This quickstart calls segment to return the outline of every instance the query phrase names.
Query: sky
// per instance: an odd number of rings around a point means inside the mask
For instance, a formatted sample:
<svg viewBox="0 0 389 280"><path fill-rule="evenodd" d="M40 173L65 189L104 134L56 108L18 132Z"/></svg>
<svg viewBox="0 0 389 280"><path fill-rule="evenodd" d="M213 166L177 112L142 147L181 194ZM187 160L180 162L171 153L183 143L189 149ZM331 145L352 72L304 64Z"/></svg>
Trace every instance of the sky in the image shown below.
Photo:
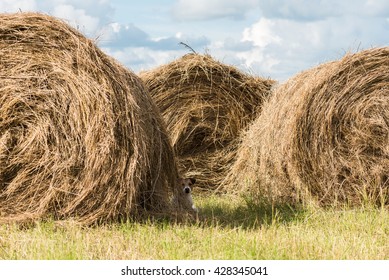
<svg viewBox="0 0 389 280"><path fill-rule="evenodd" d="M341 58L347 53L375 47L389 46L389 0L199 0L144 0L140 1L108 0L0 0L0 12L5 13L35 11L45 13L64 20L90 38L94 40L101 49L135 72L151 69L170 62L191 51L179 42L185 43L198 53L210 55L223 63L233 65L244 71L255 75L282 81L302 71L324 62Z"/></svg>

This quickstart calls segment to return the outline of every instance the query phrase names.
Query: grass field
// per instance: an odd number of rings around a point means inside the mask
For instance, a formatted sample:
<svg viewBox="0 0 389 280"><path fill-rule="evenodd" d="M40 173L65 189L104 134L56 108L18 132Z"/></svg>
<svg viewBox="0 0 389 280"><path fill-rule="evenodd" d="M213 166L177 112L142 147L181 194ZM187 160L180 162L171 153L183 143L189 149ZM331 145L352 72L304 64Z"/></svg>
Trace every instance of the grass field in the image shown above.
<svg viewBox="0 0 389 280"><path fill-rule="evenodd" d="M203 196L197 198L197 205L202 209L200 218L197 222L174 223L164 220L116 224L90 228L85 228L70 222L59 225L53 222L41 222L27 229L21 229L13 225L0 225L0 259L389 259L389 209L379 209L372 207L353 209L303 209L297 210L286 207L274 207L257 204L247 199L232 197Z"/></svg>

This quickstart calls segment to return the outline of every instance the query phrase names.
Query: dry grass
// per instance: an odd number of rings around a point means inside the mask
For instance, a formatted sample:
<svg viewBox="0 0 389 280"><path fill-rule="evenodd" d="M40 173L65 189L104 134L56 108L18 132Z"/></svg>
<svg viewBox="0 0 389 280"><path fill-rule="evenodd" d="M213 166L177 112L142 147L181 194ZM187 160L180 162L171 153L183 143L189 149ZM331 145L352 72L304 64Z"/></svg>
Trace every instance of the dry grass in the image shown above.
<svg viewBox="0 0 389 280"><path fill-rule="evenodd" d="M160 110L167 124L167 128L177 155L181 172L187 175L196 177L200 187L207 189L214 189L218 187L223 179L234 156L237 148L237 139L240 133L257 114L260 110L264 97L268 95L274 81L250 76L242 73L235 68L216 61L208 55L188 54L168 64L140 74Z"/></svg>
<svg viewBox="0 0 389 280"><path fill-rule="evenodd" d="M45 15L33 13L0 14L0 222L23 221L48 218L61 219L71 217L83 223L102 222L135 215L141 210L159 211L168 207L177 175L173 153L160 114L138 78L99 50L94 43L63 22Z"/></svg>
<svg viewBox="0 0 389 280"><path fill-rule="evenodd" d="M292 202L313 200L323 205L342 203L358 205L368 202L380 205L388 203L389 183L388 171L389 165L389 47L368 50L346 56L340 60L324 64L295 76L279 87L264 105L262 114L252 125L243 139L235 162L226 181L230 188L239 191L250 190L273 200Z"/></svg>

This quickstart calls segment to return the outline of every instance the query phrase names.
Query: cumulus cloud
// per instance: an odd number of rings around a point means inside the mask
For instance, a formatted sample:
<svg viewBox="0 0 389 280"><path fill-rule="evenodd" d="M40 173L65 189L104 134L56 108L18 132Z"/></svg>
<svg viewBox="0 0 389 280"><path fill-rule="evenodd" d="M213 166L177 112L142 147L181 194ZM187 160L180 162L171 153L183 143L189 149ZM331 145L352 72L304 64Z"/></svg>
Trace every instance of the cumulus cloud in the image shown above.
<svg viewBox="0 0 389 280"><path fill-rule="evenodd" d="M389 2L386 0L346 0L342 1L336 0L314 0L316 1L308 0L273 0L271 1L262 1L260 5L260 9L262 13L262 16L269 18L277 18L307 21L323 20L327 18L342 17L346 15L362 17L369 16L380 16L384 15L388 16L389 8Z"/></svg>
<svg viewBox="0 0 389 280"><path fill-rule="evenodd" d="M25 12L26 11L34 11L37 9L37 5L35 1L36 0L16 0L18 1L12 0L2 0L0 3L0 11L3 12L12 13L21 11Z"/></svg>
<svg viewBox="0 0 389 280"><path fill-rule="evenodd" d="M248 0L244 1L230 0L199 0L195 1L191 0L178 0L174 7L172 11L175 18L179 20L204 20L220 18L228 18L239 19L244 18L246 13L258 6L259 0Z"/></svg>
<svg viewBox="0 0 389 280"><path fill-rule="evenodd" d="M279 35L272 30L275 28L276 22L270 20L265 18L263 18L249 28L246 28L243 32L243 36L242 41L249 41L253 42L253 45L259 47L265 47L272 43L280 43L281 39Z"/></svg>
<svg viewBox="0 0 389 280"><path fill-rule="evenodd" d="M303 0L291 0L287 1L283 0L274 0L272 1L262 1L260 9L263 16L267 18L277 18L299 20L320 20L326 18L330 16L332 17L341 15L344 4L345 1L331 0L319 0L315 1Z"/></svg>
<svg viewBox="0 0 389 280"><path fill-rule="evenodd" d="M256 74L283 80L302 70L326 61L339 58L347 52L375 46L389 46L389 0L274 0L270 1L250 0L243 1L231 0L177 0L162 9L167 12L157 14L164 20L150 20L151 14L142 15L139 19L148 18L148 22L116 22L115 17L115 8L110 0L1 0L0 5L0 12L41 11L64 19L92 39L98 38L97 42L106 52L134 70L148 69L170 61L188 52L179 42L184 42L200 53L207 52L223 62L237 66L245 70L249 69ZM154 35L153 24L164 23L156 28L159 35Z"/></svg>
<svg viewBox="0 0 389 280"><path fill-rule="evenodd" d="M148 48L142 47L129 47L117 50L113 50L109 48L103 48L103 52L104 51L112 56L133 71L138 72L151 69L159 65L162 65L168 63L174 59L179 57L183 55L187 51L179 50L171 50L167 51L157 50L152 50Z"/></svg>
<svg viewBox="0 0 389 280"><path fill-rule="evenodd" d="M372 18L359 17L352 15L346 15L342 17L332 18L327 18L319 20L304 22L296 20L276 18L274 19L262 18L250 27L245 29L242 34L242 41L246 41L252 43L254 47L247 51L238 53L237 56L244 60L246 65L254 68L258 71L266 72L276 76L282 79L286 79L291 73L295 73L304 69L309 68L319 63L330 60L337 59L347 52L377 46L384 46L389 44L388 37L382 34L389 34L389 24L385 18L376 17Z"/></svg>
<svg viewBox="0 0 389 280"><path fill-rule="evenodd" d="M0 3L0 12L28 12L33 11L46 13L67 21L69 24L83 32L86 36L93 37L98 36L100 32L108 23L112 21L114 10L109 1L103 0L94 1L90 0L81 1L77 0L2 0Z"/></svg>
<svg viewBox="0 0 389 280"><path fill-rule="evenodd" d="M104 34L98 42L104 47L108 47L109 49L118 50L125 48L133 47L135 48L142 47L153 50L176 50L181 48L179 45L180 42L185 42L193 48L202 48L209 43L209 39L204 36L198 36L200 37L186 35L181 32L167 36L154 38L133 24L121 24L116 22L111 24L105 29Z"/></svg>
<svg viewBox="0 0 389 280"><path fill-rule="evenodd" d="M47 7L53 8L62 5L69 5L74 7L75 9L82 10L87 14L93 17L99 18L103 22L107 22L111 21L115 10L109 0L64 0L39 0L39 3L42 3L42 8Z"/></svg>
<svg viewBox="0 0 389 280"><path fill-rule="evenodd" d="M121 24L116 22L112 23L105 27L101 37L99 40L99 44L103 46L109 46L110 48L119 49L131 46L136 47L142 46L148 43L149 39L149 35L145 32L133 24Z"/></svg>
<svg viewBox="0 0 389 280"><path fill-rule="evenodd" d="M66 19L70 24L81 30L84 34L93 36L93 34L97 34L101 27L100 19L91 15L87 14L86 10L82 9L78 9L68 4L62 4L54 7L52 11L51 10L51 15L62 19Z"/></svg>
<svg viewBox="0 0 389 280"><path fill-rule="evenodd" d="M112 56L126 66L135 71L140 71L149 69L169 62L175 58L178 58L189 51L179 44L183 42L187 44L195 50L201 52L211 42L206 36L200 36L190 35L178 32L169 36L159 37L153 37L133 24L121 24L116 22L109 25L102 34L104 34L98 41L98 43L106 53Z"/></svg>
<svg viewBox="0 0 389 280"><path fill-rule="evenodd" d="M110 1L106 0L86 0L82 1L76 0L4 0L0 2L0 12L36 11L46 13L64 20L88 37L93 39L97 39L97 44L110 55L114 57L130 68L143 69L167 62L174 57L184 54L187 50L178 43L183 42L191 46L193 49L201 51L209 44L210 40L205 36L198 36L195 34L188 34L184 32L174 32L165 36L154 37L133 23L120 23L114 21L114 9Z"/></svg>

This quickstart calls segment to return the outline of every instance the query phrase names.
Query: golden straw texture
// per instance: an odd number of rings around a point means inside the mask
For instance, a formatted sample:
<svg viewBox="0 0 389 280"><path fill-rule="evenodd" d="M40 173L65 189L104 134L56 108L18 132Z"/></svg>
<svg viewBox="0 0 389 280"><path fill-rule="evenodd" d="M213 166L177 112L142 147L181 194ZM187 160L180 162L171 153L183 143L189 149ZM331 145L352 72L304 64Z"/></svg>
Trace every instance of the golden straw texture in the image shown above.
<svg viewBox="0 0 389 280"><path fill-rule="evenodd" d="M262 114L255 120L244 137L237 154L237 158L224 183L237 192L251 191L276 201L299 202L312 198L321 205L344 204L359 205L366 202L377 204L388 204L389 168L389 47L366 50L355 54L350 54L338 61L330 62L299 74L278 87L267 102L263 106Z"/></svg>
<svg viewBox="0 0 389 280"><path fill-rule="evenodd" d="M166 211L169 207L177 173L173 152L160 114L140 80L136 76L99 50L94 43L63 22L46 15L34 13L0 14L0 222L50 218L58 219L71 218L86 224L109 221L136 215L142 210Z"/></svg>
<svg viewBox="0 0 389 280"><path fill-rule="evenodd" d="M163 116L178 158L179 168L185 175L196 177L199 186L205 189L216 189L224 178L230 164L235 155L237 140L240 133L256 116L260 110L264 97L268 95L274 81L250 76L239 71L234 67L223 64L215 60L210 55L188 54L179 59L150 71L141 73L140 77L144 81Z"/></svg>

